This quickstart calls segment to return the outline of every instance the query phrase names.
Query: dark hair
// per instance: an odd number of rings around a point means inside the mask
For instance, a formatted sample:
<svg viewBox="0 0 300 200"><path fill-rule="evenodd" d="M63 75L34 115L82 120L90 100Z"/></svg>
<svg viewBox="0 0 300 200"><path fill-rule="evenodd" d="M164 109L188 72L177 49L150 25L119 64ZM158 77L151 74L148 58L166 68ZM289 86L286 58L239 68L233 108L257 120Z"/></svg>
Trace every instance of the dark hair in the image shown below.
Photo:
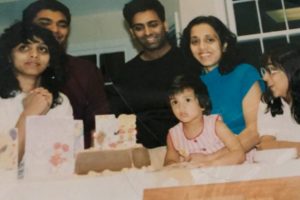
<svg viewBox="0 0 300 200"><path fill-rule="evenodd" d="M290 82L290 87L292 100L291 111L292 115L297 123L300 124L300 69L298 69L294 74Z"/></svg>
<svg viewBox="0 0 300 200"><path fill-rule="evenodd" d="M208 115L211 111L212 107L207 88L203 81L197 77L192 75L187 76L181 75L180 75L176 77L175 78L168 91L168 94L169 98L170 98L177 94L182 92L186 89L191 89L194 91L195 95L196 96L201 107L205 109L203 113Z"/></svg>
<svg viewBox="0 0 300 200"><path fill-rule="evenodd" d="M242 62L242 60L238 52L236 44L237 42L236 36L217 18L213 16L198 16L189 22L188 26L184 30L181 39L180 46L182 50L185 57L187 63L193 67L200 68L200 72L202 75L205 71L203 66L194 57L191 51L190 47L191 33L191 29L195 26L201 24L207 24L211 26L215 31L220 39L221 47L227 45L225 50L223 52L219 65L218 69L221 74L226 74L232 71L236 66Z"/></svg>
<svg viewBox="0 0 300 200"><path fill-rule="evenodd" d="M123 12L123 16L131 28L132 24L132 20L135 14L139 12L147 11L148 10L152 10L156 12L161 21L165 22L165 11L163 5L157 0L133 0L124 5Z"/></svg>
<svg viewBox="0 0 300 200"><path fill-rule="evenodd" d="M272 49L264 54L262 58L262 66L265 67L271 63L276 68L283 71L286 75L288 79L289 83L288 94L292 95L291 96L291 112L297 123L300 123L300 51L299 47L292 44L289 44ZM279 97L275 98L269 88L267 88L262 97L263 102L267 103L268 107L267 108L267 113L270 109L272 117L278 114L283 114L281 98Z"/></svg>
<svg viewBox="0 0 300 200"><path fill-rule="evenodd" d="M60 65L60 58L63 51L61 47L54 37L51 31L45 29L33 24L27 25L21 22L17 22L8 28L4 30L4 33L0 37L0 97L5 98L10 98L16 96L17 93L21 92L21 88L17 79L14 72L14 68L11 56L12 50L17 46L22 43L27 43L30 41L36 41L36 37L40 39L48 46L50 58L48 67L42 72L41 77L41 81L40 86L46 88L53 96L52 108L56 106L56 105L61 103L61 99L59 96L59 86L63 83L64 77L64 73L63 69Z"/></svg>
<svg viewBox="0 0 300 200"><path fill-rule="evenodd" d="M56 0L36 0L25 8L23 11L23 19L22 19L24 23L28 24L32 23L37 14L42 10L47 10L58 11L62 13L66 18L68 26L71 22L71 15L69 9L62 3Z"/></svg>

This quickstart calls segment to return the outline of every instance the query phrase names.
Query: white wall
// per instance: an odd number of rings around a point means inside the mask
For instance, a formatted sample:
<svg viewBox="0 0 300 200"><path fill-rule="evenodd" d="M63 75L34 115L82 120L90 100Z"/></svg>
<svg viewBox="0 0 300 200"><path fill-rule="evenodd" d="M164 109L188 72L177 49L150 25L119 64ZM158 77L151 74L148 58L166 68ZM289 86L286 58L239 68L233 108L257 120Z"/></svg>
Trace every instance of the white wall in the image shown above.
<svg viewBox="0 0 300 200"><path fill-rule="evenodd" d="M179 0L179 5L180 23L181 31L185 28L188 23L195 17L201 15L213 15L217 17L221 20L227 25L228 24L226 14L225 4L225 0Z"/></svg>
<svg viewBox="0 0 300 200"><path fill-rule="evenodd" d="M166 14L166 19L169 25L173 24L175 23L174 12L178 12L179 8L179 1L177 0L160 0L163 5L164 5Z"/></svg>
<svg viewBox="0 0 300 200"><path fill-rule="evenodd" d="M125 3L130 0L110 0L113 6L113 10L103 8L104 6L109 9L110 5L104 5L102 4L110 2L106 0L89 0L87 5L87 0L62 0L70 9L72 14L71 33L69 40L68 52L75 55L85 55L93 53L98 53L96 54L119 51L124 51L126 61L132 58L138 53L138 49L134 47L133 43L127 28L122 14L122 9ZM21 18L22 10L29 4L35 0L0 0L0 32L1 32L16 20ZM178 0L160 0L166 9L166 18L170 25L174 23L174 12L178 10Z"/></svg>
<svg viewBox="0 0 300 200"><path fill-rule="evenodd" d="M98 13L94 13L86 15L78 16L75 15L72 19L71 30L71 34L69 40L69 52L75 55L89 54L91 52L98 52L103 53L119 51L125 51L125 56L127 60L132 57L137 53L136 49L134 48L130 39L130 36L125 26L123 18L121 11L116 11L114 12Z"/></svg>
<svg viewBox="0 0 300 200"><path fill-rule="evenodd" d="M22 6L23 2L21 2L13 0L5 1L1 0L0 3L0 33L2 33L5 28L6 28L17 20L20 20L23 7Z"/></svg>
<svg viewBox="0 0 300 200"><path fill-rule="evenodd" d="M125 51L125 57L126 61L137 55L138 51L134 46L125 24L122 13L123 2L128 0L122 0L122 3L118 0L119 10L107 11L100 10L101 0L62 0L66 5L70 7L72 15L71 33L69 41L69 46L68 50L71 54L78 55L82 55L89 54L94 52L98 53L103 53L119 51ZM196 16L201 15L214 15L218 17L227 25L225 6L224 8L224 0L161 0L166 10L166 18L170 26L175 23L174 13L179 11L179 20L178 24L180 31L184 28L189 21ZM12 23L16 19L20 19L22 10L33 0L16 0L15 3L8 3L0 4L0 31ZM89 12L90 9L86 9L84 4L88 2L89 6L88 8L94 8Z"/></svg>
<svg viewBox="0 0 300 200"><path fill-rule="evenodd" d="M88 54L92 52L105 53L119 51L125 51L125 60L127 61L133 57L137 54L139 50L133 45L132 39L129 33L121 11L107 12L76 15L76 10L72 10L73 15L71 27L72 27L71 34L69 41L69 47L68 49L71 54L78 55ZM174 24L174 12L179 10L178 0L160 0L166 9L166 18L169 24L169 25ZM94 3L91 0L90 3Z"/></svg>

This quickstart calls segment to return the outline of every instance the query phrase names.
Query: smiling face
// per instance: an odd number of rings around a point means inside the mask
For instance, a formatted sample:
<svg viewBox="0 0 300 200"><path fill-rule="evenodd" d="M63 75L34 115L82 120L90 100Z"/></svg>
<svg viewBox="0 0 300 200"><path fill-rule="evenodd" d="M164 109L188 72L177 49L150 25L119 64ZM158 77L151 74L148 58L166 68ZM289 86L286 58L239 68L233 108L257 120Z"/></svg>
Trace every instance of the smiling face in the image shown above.
<svg viewBox="0 0 300 200"><path fill-rule="evenodd" d="M166 32L167 28L166 27L166 23L162 21L161 20L155 11L151 10L146 10L148 11L139 12L135 14L132 20L132 26L130 30L132 34L137 40L143 48L147 51L151 51L156 50L161 48L167 43Z"/></svg>
<svg viewBox="0 0 300 200"><path fill-rule="evenodd" d="M34 41L28 41L28 43L21 43L12 49L11 55L11 59L14 66L14 70L16 74L17 79L23 77L27 77L38 78L42 72L46 69L50 60L50 56L48 46L40 39L35 37Z"/></svg>
<svg viewBox="0 0 300 200"><path fill-rule="evenodd" d="M220 39L215 30L209 25L205 23L201 23L192 27L190 37L190 48L193 55L195 59L199 61L204 67L207 71L209 71L218 65L222 56L222 47Z"/></svg>
<svg viewBox="0 0 300 200"><path fill-rule="evenodd" d="M204 110L200 105L198 100L196 96L195 95L194 90L192 89L187 88L171 97L170 98L170 103L172 110L174 114L178 120L184 123L187 123L197 121L201 119L203 115L202 114Z"/></svg>
<svg viewBox="0 0 300 200"><path fill-rule="evenodd" d="M64 16L64 14L59 11L54 11L46 9L47 10L43 10L39 11L33 21L36 24L51 31L58 42L64 46L66 45L68 36L69 34L69 25L67 21L66 16Z"/></svg>
<svg viewBox="0 0 300 200"><path fill-rule="evenodd" d="M270 89L271 90L274 97L280 97L287 98L288 94L289 82L288 78L284 71L283 71L277 67L276 68L273 64L269 63L266 67L266 70L263 71L262 76L264 81L266 81L267 85Z"/></svg>

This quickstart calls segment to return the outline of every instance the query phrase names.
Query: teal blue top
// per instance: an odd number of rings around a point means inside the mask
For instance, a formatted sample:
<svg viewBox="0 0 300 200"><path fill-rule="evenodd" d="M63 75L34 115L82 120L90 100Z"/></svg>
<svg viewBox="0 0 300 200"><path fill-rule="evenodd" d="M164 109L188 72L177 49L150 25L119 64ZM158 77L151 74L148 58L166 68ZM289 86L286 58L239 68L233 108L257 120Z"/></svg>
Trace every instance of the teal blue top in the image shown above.
<svg viewBox="0 0 300 200"><path fill-rule="evenodd" d="M235 134L239 134L245 127L245 120L244 120L242 104L243 99L252 86L258 80L262 89L263 87L263 82L258 72L254 66L247 64L240 64L231 72L222 76L219 72L218 67L214 69L208 73L200 76L200 77L204 82L207 86L210 97L212 104L212 110L211 114L220 114L227 125Z"/></svg>

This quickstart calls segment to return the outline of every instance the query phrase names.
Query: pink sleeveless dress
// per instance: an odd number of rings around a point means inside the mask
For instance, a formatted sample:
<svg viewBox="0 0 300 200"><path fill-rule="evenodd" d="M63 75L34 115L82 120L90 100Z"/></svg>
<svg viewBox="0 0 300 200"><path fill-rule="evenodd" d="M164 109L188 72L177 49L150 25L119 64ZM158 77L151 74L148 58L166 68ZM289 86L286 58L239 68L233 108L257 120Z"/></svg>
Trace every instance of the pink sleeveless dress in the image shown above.
<svg viewBox="0 0 300 200"><path fill-rule="evenodd" d="M216 134L215 127L216 121L222 118L218 115L213 114L208 116L206 115L203 116L204 126L201 134L196 137L192 139L189 139L185 136L182 123L179 123L168 131L175 149L178 151L181 156L185 157L193 153L201 153L206 155L211 154L221 149L226 145L222 142ZM253 162L253 151L246 154L246 163Z"/></svg>

